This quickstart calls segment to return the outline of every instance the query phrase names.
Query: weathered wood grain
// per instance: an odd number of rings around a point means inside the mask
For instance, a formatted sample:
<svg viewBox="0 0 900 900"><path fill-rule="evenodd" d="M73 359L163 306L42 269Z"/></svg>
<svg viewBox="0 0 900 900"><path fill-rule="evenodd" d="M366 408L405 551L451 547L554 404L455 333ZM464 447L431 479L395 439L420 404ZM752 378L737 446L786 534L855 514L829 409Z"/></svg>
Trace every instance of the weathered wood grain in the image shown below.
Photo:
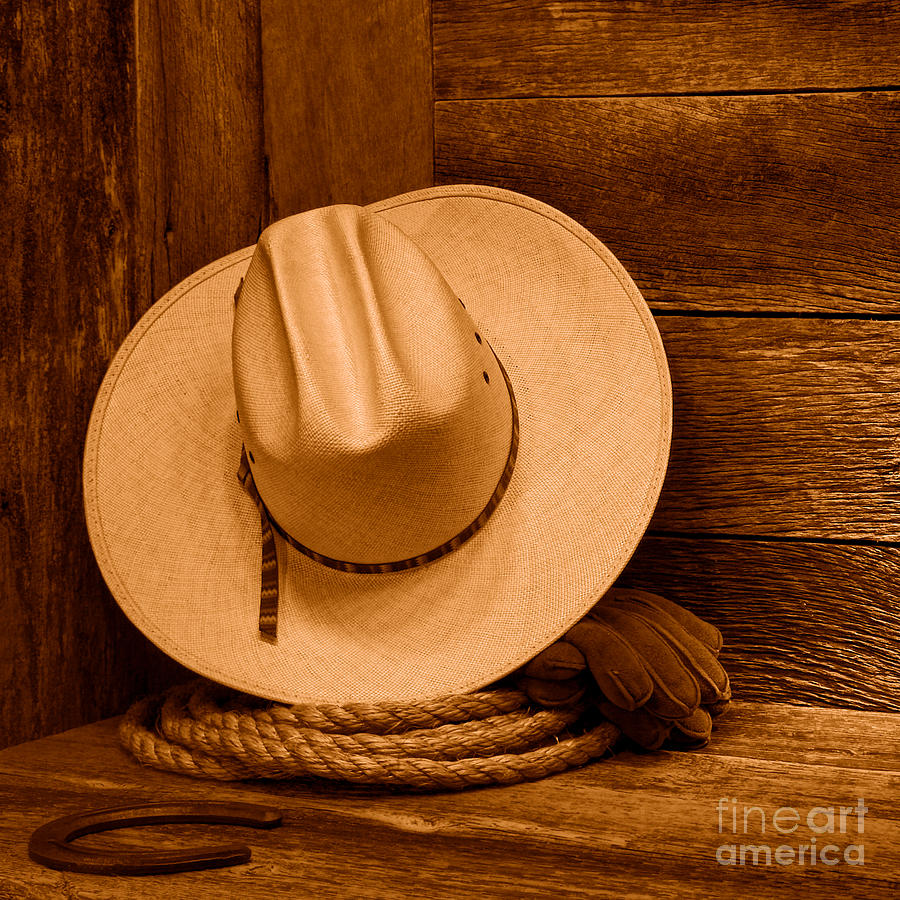
<svg viewBox="0 0 900 900"><path fill-rule="evenodd" d="M756 702L750 704L736 700L734 711L730 709L716 724L713 739L703 753L766 760L778 760L812 766L852 768L889 772L897 775L900 753L898 737L900 718L896 712L878 715L844 708L802 707L786 703ZM847 739L847 734L864 736L864 740Z"/></svg>
<svg viewBox="0 0 900 900"><path fill-rule="evenodd" d="M718 723L710 746L699 751L636 754L626 751L580 769L530 784L433 795L410 795L317 782L214 784L215 799L257 802L284 810L284 826L268 832L210 826L145 828L82 839L92 846L174 846L189 840L207 844L230 838L245 841L254 849L251 863L228 869L131 879L52 872L26 858L26 837L42 822L80 809L148 800L210 798L210 783L142 768L116 747L113 719L0 753L0 793L5 813L0 824L0 896L45 897L53 891L69 896L122 897L202 896L214 898L304 895L330 897L587 897L711 898L842 896L874 899L892 897L900 869L897 747L886 744L897 717L879 713L847 713L836 735L831 711L738 703ZM819 844L864 844L865 865L719 866L714 855L721 844L744 843L797 846L814 836L805 819L813 807L855 807L859 797L866 803L862 834L854 812L833 835L818 835ZM780 806L797 809L801 822L794 834L772 834L771 816ZM721 832L717 805L723 796L736 799L738 834L731 834L730 806L723 810ZM749 814L746 836L743 832L743 807L759 807L767 817L768 831L760 831L759 812ZM852 763L846 767L834 754L838 746Z"/></svg>
<svg viewBox="0 0 900 900"><path fill-rule="evenodd" d="M90 549L81 504L81 455L91 405L105 366L132 322L133 299L137 291L133 121L134 109L134 42L128 5L92 0L84 3L4 3L0 9L0 94L4 107L0 119L0 182L4 187L0 251L3 285L0 295L0 632L0 745L22 741L121 711L133 694L176 670L132 628L107 594Z"/></svg>
<svg viewBox="0 0 900 900"><path fill-rule="evenodd" d="M517 100L440 102L435 105L435 172L438 183L473 182L493 184L530 194L567 212L611 247L655 309L727 310L871 314L900 314L900 196L895 188L900 175L900 95L894 92L818 95Z"/></svg>
<svg viewBox="0 0 900 900"><path fill-rule="evenodd" d="M677 531L809 538L900 540L897 498L900 485L900 436L895 425L900 419L900 321L663 316L657 318L667 354L673 385L674 427L669 468L653 527Z"/></svg>
<svg viewBox="0 0 900 900"><path fill-rule="evenodd" d="M227 3L197 3L190 0L135 0L136 62L136 165L139 237L137 245L139 272L138 311L142 311L175 283L220 256L254 243L269 217L264 154L258 0L237 0Z"/></svg>
<svg viewBox="0 0 900 900"><path fill-rule="evenodd" d="M275 218L334 203L363 204L433 184L433 153L430 3L426 0L381 0L365 3L297 3L292 0L261 0L266 145Z"/></svg>
<svg viewBox="0 0 900 900"><path fill-rule="evenodd" d="M797 0L754 0L725 4L702 0L661 4L652 0L624 3L611 0L433 0L435 89L438 99L459 98L592 95L869 87L900 84L900 9L891 2L801 2Z"/></svg>
<svg viewBox="0 0 900 900"><path fill-rule="evenodd" d="M719 627L725 638L722 660L731 677L735 696L741 699L900 712L900 548L775 541L703 540L652 534L645 537L619 583L651 590L678 602ZM894 735L895 749L900 753L900 740Z"/></svg>

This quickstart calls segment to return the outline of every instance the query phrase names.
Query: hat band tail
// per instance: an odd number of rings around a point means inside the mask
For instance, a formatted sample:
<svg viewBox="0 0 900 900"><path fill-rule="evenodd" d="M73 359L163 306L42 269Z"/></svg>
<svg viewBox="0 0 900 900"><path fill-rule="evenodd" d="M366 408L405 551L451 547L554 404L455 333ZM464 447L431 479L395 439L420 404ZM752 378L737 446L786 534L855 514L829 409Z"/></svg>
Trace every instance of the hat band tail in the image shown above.
<svg viewBox="0 0 900 900"><path fill-rule="evenodd" d="M243 445L238 477L244 488L256 504L260 514L262 545L261 579L259 617L259 633L263 639L274 643L277 638L277 626L279 591L279 577L276 541L268 511L255 486L245 448Z"/></svg>

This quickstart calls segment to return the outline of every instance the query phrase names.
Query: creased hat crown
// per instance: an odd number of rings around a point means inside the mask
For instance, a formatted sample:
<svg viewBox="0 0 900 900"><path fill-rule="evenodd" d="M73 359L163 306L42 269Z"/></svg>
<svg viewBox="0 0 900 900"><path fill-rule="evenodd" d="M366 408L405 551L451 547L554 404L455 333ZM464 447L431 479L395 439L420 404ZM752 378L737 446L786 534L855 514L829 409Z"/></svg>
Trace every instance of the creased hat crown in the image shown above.
<svg viewBox="0 0 900 900"><path fill-rule="evenodd" d="M283 219L263 232L240 290L233 327L232 358L237 411L256 487L274 521L294 540L323 556L362 564L383 563L414 557L453 539L479 516L501 480L509 456L513 414L505 373L460 299L426 255L399 228L359 207L341 204Z"/></svg>

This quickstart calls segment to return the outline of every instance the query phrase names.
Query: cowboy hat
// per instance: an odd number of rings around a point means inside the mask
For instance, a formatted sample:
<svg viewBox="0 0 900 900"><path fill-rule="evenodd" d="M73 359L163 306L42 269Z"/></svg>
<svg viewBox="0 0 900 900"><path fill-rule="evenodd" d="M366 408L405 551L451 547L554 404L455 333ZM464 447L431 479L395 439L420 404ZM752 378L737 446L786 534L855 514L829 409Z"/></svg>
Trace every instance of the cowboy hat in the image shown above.
<svg viewBox="0 0 900 900"><path fill-rule="evenodd" d="M461 185L424 189L364 207L337 205L285 218L266 229L257 244L215 261L174 287L141 318L117 353L98 392L89 425L84 460L85 510L92 547L111 593L132 622L162 650L190 669L232 688L286 703L414 700L479 689L523 665L580 619L614 583L645 530L661 490L671 439L671 389L663 347L651 314L633 282L608 249L562 212L519 194L490 187Z"/></svg>

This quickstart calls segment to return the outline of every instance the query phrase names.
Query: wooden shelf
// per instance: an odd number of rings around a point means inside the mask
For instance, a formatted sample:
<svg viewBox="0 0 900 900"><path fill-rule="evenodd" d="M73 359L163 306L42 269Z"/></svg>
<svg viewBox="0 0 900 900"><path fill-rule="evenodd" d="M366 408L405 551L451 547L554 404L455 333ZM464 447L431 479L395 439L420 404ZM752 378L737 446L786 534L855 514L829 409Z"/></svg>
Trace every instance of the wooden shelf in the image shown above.
<svg viewBox="0 0 900 900"><path fill-rule="evenodd" d="M574 771L533 783L455 793L407 794L320 782L223 783L202 781L143 768L117 746L117 717L0 751L0 791L4 813L0 827L0 897L180 898L287 897L614 897L681 898L893 897L900 882L900 751L896 714L757 703L736 703L718 723L711 744L700 751L639 753L627 750ZM160 876L110 877L58 872L34 864L27 855L27 839L37 826L58 816L113 805L177 799L240 800L271 805L284 811L284 825L270 832L230 826L150 826L81 838L83 847L156 848L240 840L254 848L251 862L231 868ZM761 846L794 848L794 862L784 865L745 852L745 864L721 865L716 849L732 844ZM806 822L814 807L834 808L835 833L816 834ZM771 817L781 806L796 809L801 819L794 833L778 834ZM837 863L797 861L796 853L813 838ZM862 845L864 865L849 864L843 857L848 845ZM743 808L760 807L767 829L760 833L760 810L751 811L743 834ZM858 834L858 799L864 799L863 832ZM824 828L829 818L820 810L812 822ZM791 813L782 813L780 824L790 827ZM849 810L840 832L840 806Z"/></svg>

